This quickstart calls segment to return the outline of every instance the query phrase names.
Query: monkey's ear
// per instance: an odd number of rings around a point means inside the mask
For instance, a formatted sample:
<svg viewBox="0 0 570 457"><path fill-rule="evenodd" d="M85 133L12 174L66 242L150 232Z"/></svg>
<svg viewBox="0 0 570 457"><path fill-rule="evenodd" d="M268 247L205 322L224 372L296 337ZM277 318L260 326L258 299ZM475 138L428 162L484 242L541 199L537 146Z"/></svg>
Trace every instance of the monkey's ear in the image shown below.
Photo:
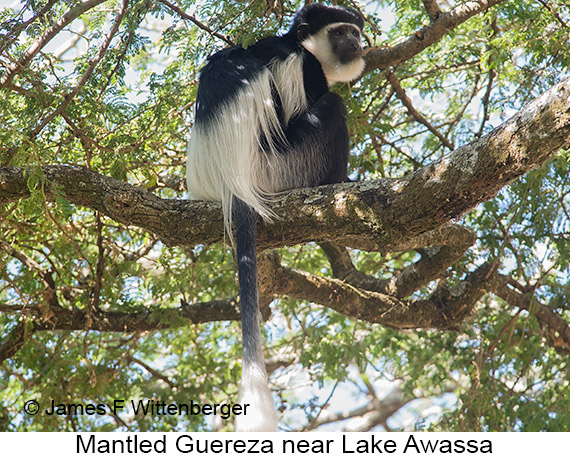
<svg viewBox="0 0 570 457"><path fill-rule="evenodd" d="M307 39L310 34L310 28L308 23L302 23L298 25L297 30L297 37L300 42L305 41L303 40Z"/></svg>

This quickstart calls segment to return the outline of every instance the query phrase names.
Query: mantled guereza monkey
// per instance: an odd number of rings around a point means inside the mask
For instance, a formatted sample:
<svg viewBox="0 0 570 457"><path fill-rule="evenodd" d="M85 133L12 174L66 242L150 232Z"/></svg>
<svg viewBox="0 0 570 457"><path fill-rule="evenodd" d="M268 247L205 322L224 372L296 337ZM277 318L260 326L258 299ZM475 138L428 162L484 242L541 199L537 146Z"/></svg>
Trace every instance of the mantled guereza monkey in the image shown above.
<svg viewBox="0 0 570 457"><path fill-rule="evenodd" d="M262 350L262 338L260 333L256 257L256 223L258 215L269 222L273 215L268 203L275 194L289 189L315 186L346 181L349 146L345 107L342 98L328 89L335 82L348 82L358 77L364 69L361 44L361 33L364 23L362 15L351 9L311 4L298 11L289 31L284 35L265 38L248 48L232 47L213 54L201 71L197 95L195 121L188 149L187 174L188 188L193 198L222 201L226 231L231 235L233 218L236 228L236 251L239 281L243 347L242 379L240 386L240 403L249 405L246 416L239 416L237 429L241 431L275 431L279 425L268 385Z"/></svg>

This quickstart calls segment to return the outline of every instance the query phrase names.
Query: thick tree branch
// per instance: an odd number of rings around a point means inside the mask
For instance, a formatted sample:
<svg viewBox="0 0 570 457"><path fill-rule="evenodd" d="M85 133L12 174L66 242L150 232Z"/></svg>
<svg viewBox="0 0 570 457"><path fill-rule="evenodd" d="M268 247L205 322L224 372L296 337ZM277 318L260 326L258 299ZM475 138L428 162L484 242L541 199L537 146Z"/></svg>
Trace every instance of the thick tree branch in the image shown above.
<svg viewBox="0 0 570 457"><path fill-rule="evenodd" d="M424 1L430 15L431 22L404 41L392 47L374 48L367 51L366 58L366 66L365 73L370 72L376 69L385 69L407 60L418 54L428 47L437 42L445 35L472 17L504 1L505 0L475 0L461 4L449 12L440 12L439 15L433 6L434 2L430 1Z"/></svg>
<svg viewBox="0 0 570 457"><path fill-rule="evenodd" d="M258 245L263 249L314 241L326 241L370 251L399 251L404 246L418 247L417 239L459 217L480 203L489 200L505 185L543 163L570 142L570 79L558 84L529 104L512 118L485 136L456 150L444 157L408 176L402 178L339 184L291 191L275 202L273 208L278 217L275 223L259 226ZM72 204L90 207L119 222L137 226L156 234L168 245L212 244L223 240L223 225L219 203L161 199L145 190L101 175L93 171L78 166L47 166L35 171L43 173L46 194L50 195L50 183L57 186ZM26 170L19 168L0 168L0 203L14 202L29 195Z"/></svg>
<svg viewBox="0 0 570 457"><path fill-rule="evenodd" d="M116 312L96 310L92 313L88 310L70 310L61 308L48 320L43 316L43 312L37 308L14 306L0 306L0 312L18 314L25 317L0 341L0 366L4 360L14 356L31 335L38 331L52 331L56 330L77 331L88 330L102 332L117 332L121 333L155 331L174 328L180 325L195 324L220 321L240 321L239 304L235 299L228 299L192 304L182 303L179 309L153 309L143 308L126 312ZM172 382L130 354L126 354L127 360L140 364L154 376L164 381L172 387L176 387ZM271 373L279 367L287 366L292 363L279 358L268 362L267 372Z"/></svg>
<svg viewBox="0 0 570 457"><path fill-rule="evenodd" d="M142 308L126 312L78 309L69 309L61 307L47 319L44 312L38 308L22 308L18 312L26 317L0 342L0 362L14 355L24 343L27 336L37 331L45 331L60 330L75 331L90 330L104 332L135 332L154 331L171 328L191 322L195 324L219 321L235 321L240 319L238 303L233 299L227 299L189 305L184 303L180 308L160 308L156 309Z"/></svg>
<svg viewBox="0 0 570 457"><path fill-rule="evenodd" d="M436 19L441 14L441 10L436 0L422 0L425 9L429 17L432 21Z"/></svg>
<svg viewBox="0 0 570 457"><path fill-rule="evenodd" d="M459 260L476 239L474 232L466 228L452 224L450 224L430 233L442 237L438 241L435 235L429 243L417 246L434 246L436 247L419 249L422 256L420 260L404 269L401 273L395 274L389 279L379 279L358 271L352 262L346 248L332 243L319 243L330 262L333 272L333 276L346 282L358 288L390 295L399 298L406 297L432 281L441 277L449 267Z"/></svg>
<svg viewBox="0 0 570 457"><path fill-rule="evenodd" d="M466 276L464 280L452 289L440 284L428 300L402 300L387 294L359 289L342 280L314 275L300 270L284 267L277 256L269 255L263 257L261 264L265 274L260 283L260 292L265 295L284 296L321 304L351 318L399 329L433 328L443 330L458 329L466 317L471 313L477 302L489 289L493 276L490 272L490 266L486 264Z"/></svg>
<svg viewBox="0 0 570 457"><path fill-rule="evenodd" d="M273 269L266 277L261 292L268 295L269 291L276 296L284 295L325 305L351 318L401 329L432 328L444 330L457 329L472 310L477 301L486 291L488 267L484 266L472 273L454 289L438 288L429 300L404 302L388 295L358 289L337 279L324 278L282 266L273 258ZM25 315L25 320L18 324L0 343L0 362L14 355L24 343L27 336L37 331L65 330L70 331L92 330L103 332L120 332L153 331L171 328L191 322L196 324L217 321L239 320L239 308L235 300L229 299L189 305L183 304L181 308L161 309L144 308L127 312L59 308L47 320L42 310L35 308L20 309L20 313ZM263 265L267 273L268 267Z"/></svg>

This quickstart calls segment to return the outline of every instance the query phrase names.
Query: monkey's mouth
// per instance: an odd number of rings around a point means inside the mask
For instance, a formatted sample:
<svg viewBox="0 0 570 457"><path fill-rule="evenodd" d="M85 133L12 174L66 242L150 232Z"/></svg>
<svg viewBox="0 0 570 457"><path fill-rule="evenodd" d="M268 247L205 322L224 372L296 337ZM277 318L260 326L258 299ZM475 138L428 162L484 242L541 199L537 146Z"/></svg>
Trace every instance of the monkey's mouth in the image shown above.
<svg viewBox="0 0 570 457"><path fill-rule="evenodd" d="M363 53L362 49L359 48L351 52L344 53L341 59L338 59L342 62L341 63L345 64L361 58Z"/></svg>

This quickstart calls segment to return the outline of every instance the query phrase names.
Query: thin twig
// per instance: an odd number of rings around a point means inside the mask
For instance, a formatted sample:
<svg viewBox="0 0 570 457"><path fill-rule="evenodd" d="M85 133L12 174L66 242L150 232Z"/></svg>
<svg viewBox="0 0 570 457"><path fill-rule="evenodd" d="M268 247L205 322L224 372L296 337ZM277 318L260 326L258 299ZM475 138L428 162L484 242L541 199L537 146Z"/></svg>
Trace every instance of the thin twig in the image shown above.
<svg viewBox="0 0 570 457"><path fill-rule="evenodd" d="M195 16L189 14L182 10L181 8L167 0L158 0L162 3L177 13L183 18L190 21L203 30L227 43L229 45L233 47L234 43L224 35L217 32L213 30L198 20L197 20Z"/></svg>
<svg viewBox="0 0 570 457"><path fill-rule="evenodd" d="M128 0L123 0L122 6L116 18L112 28L94 60L91 61L88 68L74 88L64 96L64 100L59 106L40 122L40 124L29 133L29 138L34 138L57 116L63 113L76 95L87 82L95 69L104 56L113 38L117 32L126 12L128 4ZM7 167L19 148L13 147L7 151L7 156L2 165ZM0 81L0 88L2 84Z"/></svg>
<svg viewBox="0 0 570 457"><path fill-rule="evenodd" d="M47 43L53 39L61 30L87 11L102 3L107 0L88 0L67 11L59 21L54 24L54 26L47 31L34 42L26 51L18 61L9 66L0 80L0 88L5 86L10 83L17 73L24 69L27 65Z"/></svg>
<svg viewBox="0 0 570 457"><path fill-rule="evenodd" d="M410 115L419 123L427 127L429 131L433 133L442 143L444 145L451 150L455 149L454 145L437 130L420 112L416 110L408 96L406 94L398 79L393 72L387 72L387 78L394 89L397 97L401 100L402 104L406 107Z"/></svg>

